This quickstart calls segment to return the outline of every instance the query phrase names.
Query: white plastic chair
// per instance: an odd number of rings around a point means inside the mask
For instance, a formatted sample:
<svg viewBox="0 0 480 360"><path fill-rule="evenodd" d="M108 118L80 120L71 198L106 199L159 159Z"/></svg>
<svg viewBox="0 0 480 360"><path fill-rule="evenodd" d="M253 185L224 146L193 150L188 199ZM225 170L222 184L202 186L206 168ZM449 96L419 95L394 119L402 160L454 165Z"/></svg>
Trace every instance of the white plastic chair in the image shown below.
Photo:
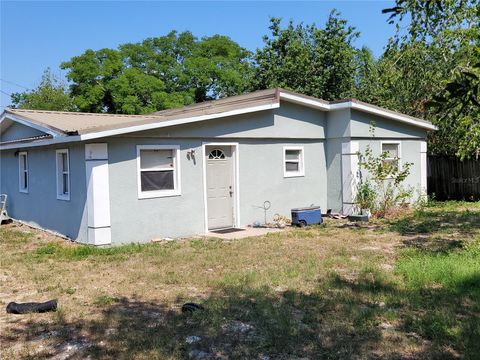
<svg viewBox="0 0 480 360"><path fill-rule="evenodd" d="M4 222L2 221L6 221L10 219L7 212L6 206L7 202L7 197L9 197L5 194L0 194L0 224Z"/></svg>

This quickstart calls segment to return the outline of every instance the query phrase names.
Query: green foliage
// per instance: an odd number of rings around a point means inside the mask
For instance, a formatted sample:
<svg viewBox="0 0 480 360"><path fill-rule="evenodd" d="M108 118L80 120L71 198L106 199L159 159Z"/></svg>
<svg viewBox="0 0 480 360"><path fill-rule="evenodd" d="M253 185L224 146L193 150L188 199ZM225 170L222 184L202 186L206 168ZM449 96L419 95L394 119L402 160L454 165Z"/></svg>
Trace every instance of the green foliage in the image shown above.
<svg viewBox="0 0 480 360"><path fill-rule="evenodd" d="M468 292L473 291L477 297L480 296L480 290L477 283L480 270L480 243L470 243L465 249L456 251L444 252L435 252L423 250L411 249L404 250L398 263L397 264L396 271L404 277L406 281L406 286L410 288L419 288L439 285L447 289L454 291Z"/></svg>
<svg viewBox="0 0 480 360"><path fill-rule="evenodd" d="M20 93L15 93L11 95L12 105L16 108L36 109L41 110L70 111L75 111L75 106L73 100L67 90L65 85L52 73L50 69L46 69L43 74L42 78L38 87L33 90Z"/></svg>
<svg viewBox="0 0 480 360"><path fill-rule="evenodd" d="M86 246L74 246L70 247L55 243L48 243L37 248L36 253L37 257L41 258L46 257L53 257L68 260L82 260L91 257L93 258L98 257L105 257L119 255L126 255L138 253L152 246L149 244L131 244L113 247L104 247L106 248L84 245Z"/></svg>
<svg viewBox="0 0 480 360"><path fill-rule="evenodd" d="M355 91L354 96L360 100L370 103L380 105L381 101L383 97L382 92L384 89L381 82L382 73L378 61L375 59L371 50L365 47L362 48L355 51L355 64L356 66L354 74Z"/></svg>
<svg viewBox="0 0 480 360"><path fill-rule="evenodd" d="M433 154L448 155L456 155L462 158L478 155L480 150L480 132L478 122L479 113L478 98L479 94L478 77L478 65L480 61L480 4L474 0L434 0L397 0L395 7L383 11L391 15L389 21L396 24L397 34L391 39L386 55L391 49L400 50L400 54L404 59L403 63L393 63L405 72L411 71L412 76L406 76L399 79L400 91L392 91L398 99L406 99L406 104L393 108L411 115L422 116L432 121L440 130L429 135L429 152ZM411 60L405 50L412 47L423 48L423 56L421 51L415 51ZM401 91L402 86L412 84L405 91Z"/></svg>
<svg viewBox="0 0 480 360"><path fill-rule="evenodd" d="M70 88L76 104L81 111L135 114L147 113L241 93L247 89L249 74L249 52L227 37L219 35L198 39L189 32L177 33L173 30L168 35L156 38L149 38L139 43L122 44L116 49L87 50L82 55L73 57L70 61L64 62L60 67L68 71L67 78L72 82Z"/></svg>
<svg viewBox="0 0 480 360"><path fill-rule="evenodd" d="M255 68L251 86L255 89L263 89L279 86L328 100L351 97L354 91L354 80L352 76L355 70L355 49L352 44L359 35L352 26L349 26L346 20L339 17L341 15L334 9L330 14L324 28L318 28L315 24L307 25L300 24L296 25L291 20L286 28L281 28L281 19L273 17L270 21L271 36L264 36L264 48L258 49L254 57Z"/></svg>
<svg viewBox="0 0 480 360"><path fill-rule="evenodd" d="M439 127L439 132L432 135L434 140L440 141L452 135L458 139L457 146L455 154L461 158L468 158L474 154L477 158L480 156L480 47L475 58L476 63L469 68L461 68L456 71L452 80L447 83L443 92L432 100L430 104L440 115L434 121Z"/></svg>
<svg viewBox="0 0 480 360"><path fill-rule="evenodd" d="M373 210L376 206L376 201L377 195L375 189L369 181L363 181L358 185L355 200L356 205L360 210L365 209Z"/></svg>
<svg viewBox="0 0 480 360"><path fill-rule="evenodd" d="M405 162L399 166L401 160L397 155L392 158L388 152L383 152L376 156L368 144L364 153L359 152L359 170L366 172L361 175L366 177L361 179L356 196L355 201L361 209L369 209L377 216L381 217L386 215L390 209L410 199L413 194L412 189L407 189L402 185L410 173L410 168L414 163ZM371 134L374 135L375 127L372 125L370 129Z"/></svg>
<svg viewBox="0 0 480 360"><path fill-rule="evenodd" d="M118 298L107 295L102 295L95 298L94 303L95 305L102 306L106 306L111 305L120 301Z"/></svg>

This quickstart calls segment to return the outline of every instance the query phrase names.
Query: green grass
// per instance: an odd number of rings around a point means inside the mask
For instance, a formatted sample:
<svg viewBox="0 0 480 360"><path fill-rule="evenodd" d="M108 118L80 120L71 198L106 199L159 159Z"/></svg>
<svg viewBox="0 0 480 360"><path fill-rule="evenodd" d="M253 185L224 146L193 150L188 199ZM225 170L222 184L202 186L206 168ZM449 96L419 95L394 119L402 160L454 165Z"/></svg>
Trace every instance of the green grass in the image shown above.
<svg viewBox="0 0 480 360"><path fill-rule="evenodd" d="M27 300L31 297L58 298L62 311L0 325L5 331L0 336L3 351L8 341L38 347L38 337L57 331L62 335L50 335L56 344L68 339L74 329L92 344L79 357L161 359L186 358L191 350L197 349L234 359L258 358L262 354L275 358L326 358L445 359L458 357L475 360L480 352L480 208L478 203L431 203L427 208L408 213L402 218L374 222L375 228L343 228L336 222L254 238L229 241L202 239L100 248L76 245L53 239L39 239L34 232L28 233L11 229L0 229L0 257L8 297ZM206 309L192 314L180 313L181 304L190 301L201 303ZM199 344L187 345L184 338L193 335L200 336ZM21 356L7 351L11 358L40 357L29 351ZM252 329L240 333L234 326L239 323L249 325Z"/></svg>
<svg viewBox="0 0 480 360"><path fill-rule="evenodd" d="M120 301L119 300L118 298L107 295L103 295L96 297L93 303L96 305L101 306L106 306L114 304Z"/></svg>
<svg viewBox="0 0 480 360"><path fill-rule="evenodd" d="M440 286L453 292L465 293L471 291L475 291L477 297L480 297L479 287L480 279L480 242L468 245L466 249L448 252L432 252L427 250L411 249L404 250L401 255L396 267L397 272L402 275L405 280L405 285L411 289L436 286Z"/></svg>

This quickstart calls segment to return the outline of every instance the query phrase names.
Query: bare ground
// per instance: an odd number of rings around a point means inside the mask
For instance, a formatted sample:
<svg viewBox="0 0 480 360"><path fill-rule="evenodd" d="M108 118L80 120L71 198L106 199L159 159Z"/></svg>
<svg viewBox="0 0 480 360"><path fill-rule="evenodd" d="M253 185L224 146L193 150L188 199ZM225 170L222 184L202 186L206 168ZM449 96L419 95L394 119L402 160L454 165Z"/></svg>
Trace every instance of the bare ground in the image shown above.
<svg viewBox="0 0 480 360"><path fill-rule="evenodd" d="M25 358L81 359L85 358L146 359L202 358L207 359L284 359L319 358L384 359L453 358L471 357L473 343L455 339L464 332L478 331L478 300L467 294L453 300L441 285L411 290L395 269L399 255L406 247L456 250L458 241L472 241L479 235L476 226L466 232L464 223L443 226L441 233L432 228L426 233L403 226L400 221L379 222L371 226L343 226L343 222L331 221L325 226L289 230L260 237L228 241L216 239L195 239L107 249L91 249L18 224L3 225L0 231L0 303L3 308L10 302L44 301L54 298L58 299L59 309L56 313L13 315L0 310L1 345L2 358L16 359ZM452 326L448 325L443 339L419 326L432 317L430 300L442 299L447 316L453 316ZM201 303L206 309L190 314L183 314L180 309L187 300ZM424 324L433 326L439 321Z"/></svg>

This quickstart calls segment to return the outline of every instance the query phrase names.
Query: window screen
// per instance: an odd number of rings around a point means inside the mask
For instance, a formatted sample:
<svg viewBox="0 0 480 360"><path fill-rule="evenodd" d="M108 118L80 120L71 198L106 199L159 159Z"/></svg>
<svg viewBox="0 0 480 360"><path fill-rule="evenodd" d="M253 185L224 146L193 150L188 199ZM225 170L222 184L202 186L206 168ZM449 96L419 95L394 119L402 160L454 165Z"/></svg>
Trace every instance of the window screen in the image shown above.
<svg viewBox="0 0 480 360"><path fill-rule="evenodd" d="M286 148L284 155L284 172L285 176L299 176L303 175L303 149L299 148L300 149L290 149Z"/></svg>
<svg viewBox="0 0 480 360"><path fill-rule="evenodd" d="M140 189L141 193L166 192L176 190L176 149L140 149L139 153L140 159L140 177Z"/></svg>

